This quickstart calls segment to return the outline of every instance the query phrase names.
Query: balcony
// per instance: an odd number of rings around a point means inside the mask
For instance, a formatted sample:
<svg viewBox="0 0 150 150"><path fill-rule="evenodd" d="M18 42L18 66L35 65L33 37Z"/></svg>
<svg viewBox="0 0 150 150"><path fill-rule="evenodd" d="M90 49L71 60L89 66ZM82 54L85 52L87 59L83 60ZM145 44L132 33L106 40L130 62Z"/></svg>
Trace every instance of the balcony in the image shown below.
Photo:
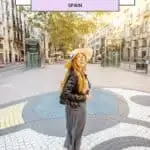
<svg viewBox="0 0 150 150"><path fill-rule="evenodd" d="M131 44L132 48L138 48L138 41L137 40L133 40Z"/></svg>
<svg viewBox="0 0 150 150"><path fill-rule="evenodd" d="M127 41L125 43L125 47L127 48L131 47L131 42Z"/></svg>
<svg viewBox="0 0 150 150"><path fill-rule="evenodd" d="M143 38L139 40L139 47L146 47L147 45L147 40Z"/></svg>

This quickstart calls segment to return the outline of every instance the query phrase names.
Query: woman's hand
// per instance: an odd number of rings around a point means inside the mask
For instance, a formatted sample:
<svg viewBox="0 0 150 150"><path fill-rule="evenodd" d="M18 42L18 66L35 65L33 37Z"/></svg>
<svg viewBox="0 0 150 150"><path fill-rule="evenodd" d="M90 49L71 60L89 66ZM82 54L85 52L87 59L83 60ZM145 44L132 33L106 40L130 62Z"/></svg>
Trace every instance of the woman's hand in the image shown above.
<svg viewBox="0 0 150 150"><path fill-rule="evenodd" d="M87 94L86 97L87 100L91 99L91 94Z"/></svg>

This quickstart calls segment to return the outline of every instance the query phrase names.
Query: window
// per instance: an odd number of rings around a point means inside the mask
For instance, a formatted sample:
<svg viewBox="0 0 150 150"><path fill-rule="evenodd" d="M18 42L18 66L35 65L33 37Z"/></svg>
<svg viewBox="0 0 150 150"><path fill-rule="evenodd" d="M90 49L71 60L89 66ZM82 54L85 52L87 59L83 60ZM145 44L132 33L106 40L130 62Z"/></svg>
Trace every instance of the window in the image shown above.
<svg viewBox="0 0 150 150"><path fill-rule="evenodd" d="M135 46L138 47L138 40L135 40Z"/></svg>
<svg viewBox="0 0 150 150"><path fill-rule="evenodd" d="M140 39L139 44L140 47L146 47L147 45L147 40L145 38L141 38L143 39Z"/></svg>
<svg viewBox="0 0 150 150"><path fill-rule="evenodd" d="M142 51L142 57L143 59L146 55L146 51Z"/></svg>
<svg viewBox="0 0 150 150"><path fill-rule="evenodd" d="M0 49L3 49L3 45L4 44L0 43Z"/></svg>
<svg viewBox="0 0 150 150"><path fill-rule="evenodd" d="M136 47L137 49L138 45L138 41L137 40L133 40L131 44L133 45L131 46L135 48Z"/></svg>
<svg viewBox="0 0 150 150"><path fill-rule="evenodd" d="M51 46L51 42L48 43L48 48L52 47ZM88 45L89 45L89 44L88 43Z"/></svg>
<svg viewBox="0 0 150 150"><path fill-rule="evenodd" d="M146 47L147 45L147 40L145 39L143 39L143 47Z"/></svg>

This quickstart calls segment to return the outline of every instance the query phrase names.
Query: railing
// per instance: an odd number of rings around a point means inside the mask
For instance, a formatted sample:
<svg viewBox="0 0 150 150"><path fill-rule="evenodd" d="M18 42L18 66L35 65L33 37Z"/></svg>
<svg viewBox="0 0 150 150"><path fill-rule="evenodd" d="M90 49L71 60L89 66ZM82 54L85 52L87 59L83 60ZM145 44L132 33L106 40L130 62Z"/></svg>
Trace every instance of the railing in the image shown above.
<svg viewBox="0 0 150 150"><path fill-rule="evenodd" d="M129 62L122 62L120 68L122 68L122 69L134 72L137 72L149 74L150 72L150 64L144 62L140 63L140 62L135 63L137 62L133 62L127 61Z"/></svg>

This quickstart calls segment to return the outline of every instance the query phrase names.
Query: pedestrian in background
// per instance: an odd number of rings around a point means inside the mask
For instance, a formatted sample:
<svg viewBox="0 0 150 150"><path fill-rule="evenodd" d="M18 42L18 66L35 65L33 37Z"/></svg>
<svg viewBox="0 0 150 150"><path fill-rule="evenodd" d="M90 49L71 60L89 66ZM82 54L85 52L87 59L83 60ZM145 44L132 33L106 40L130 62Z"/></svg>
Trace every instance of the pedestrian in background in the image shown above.
<svg viewBox="0 0 150 150"><path fill-rule="evenodd" d="M86 106L86 102L90 97L90 83L85 72L86 71L87 63L91 58L92 56L92 50L90 49L81 48L74 50L72 54L73 54L71 59L65 66L67 69L67 73L64 80L61 84L62 88L62 91L60 97L60 103L66 105L66 121L67 135L64 146L67 150L80 150L80 148L82 136L86 121L86 113L87 109Z"/></svg>

